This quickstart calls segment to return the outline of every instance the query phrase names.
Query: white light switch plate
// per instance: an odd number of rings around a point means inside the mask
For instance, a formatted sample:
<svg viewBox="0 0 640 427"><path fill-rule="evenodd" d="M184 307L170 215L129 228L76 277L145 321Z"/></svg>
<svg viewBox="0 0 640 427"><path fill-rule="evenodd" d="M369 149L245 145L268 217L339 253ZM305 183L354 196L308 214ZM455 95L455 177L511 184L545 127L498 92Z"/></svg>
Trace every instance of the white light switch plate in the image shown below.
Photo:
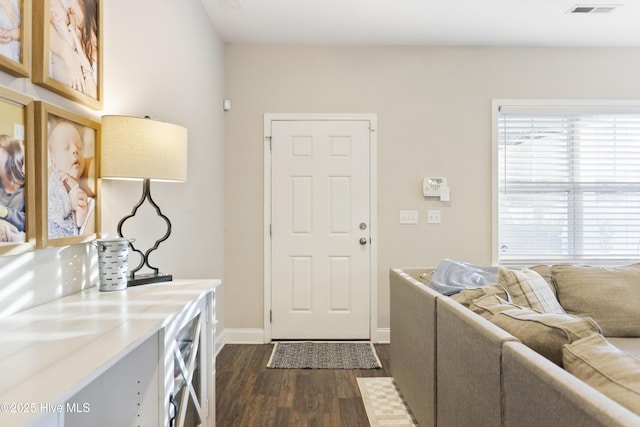
<svg viewBox="0 0 640 427"><path fill-rule="evenodd" d="M404 210L400 211L400 224L418 224L418 211L413 210L411 211L407 210Z"/></svg>

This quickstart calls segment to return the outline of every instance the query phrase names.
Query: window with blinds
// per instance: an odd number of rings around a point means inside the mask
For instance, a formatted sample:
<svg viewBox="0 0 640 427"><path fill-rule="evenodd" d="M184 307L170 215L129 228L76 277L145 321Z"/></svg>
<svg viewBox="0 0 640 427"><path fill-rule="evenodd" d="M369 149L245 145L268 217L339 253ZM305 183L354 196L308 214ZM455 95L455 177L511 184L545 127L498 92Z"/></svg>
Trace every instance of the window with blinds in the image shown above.
<svg viewBox="0 0 640 427"><path fill-rule="evenodd" d="M620 262L640 260L640 108L624 108L589 106L564 107L535 105L511 107L502 105L497 114L497 165L498 223L497 250L499 263L560 262Z"/></svg>

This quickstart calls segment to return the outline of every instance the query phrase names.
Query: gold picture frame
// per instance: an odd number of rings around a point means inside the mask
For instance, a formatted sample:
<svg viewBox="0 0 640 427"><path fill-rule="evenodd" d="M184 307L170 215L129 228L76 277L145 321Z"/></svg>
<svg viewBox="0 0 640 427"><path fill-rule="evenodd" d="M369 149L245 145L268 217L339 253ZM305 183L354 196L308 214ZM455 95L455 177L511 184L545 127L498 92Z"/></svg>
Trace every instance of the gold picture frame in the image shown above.
<svg viewBox="0 0 640 427"><path fill-rule="evenodd" d="M38 0L33 3L33 63L32 78L33 82L67 98L94 109L101 109L103 104L103 71L102 0L92 0L71 2L69 8L61 7L61 0Z"/></svg>
<svg viewBox="0 0 640 427"><path fill-rule="evenodd" d="M36 191L33 119L33 99L0 86L0 255L14 255L34 249L36 245Z"/></svg>
<svg viewBox="0 0 640 427"><path fill-rule="evenodd" d="M0 43L0 70L17 77L29 77L31 69L31 48L32 14L32 0L6 0L0 7L0 17L6 27L0 29L0 39L4 39L3 43Z"/></svg>
<svg viewBox="0 0 640 427"><path fill-rule="evenodd" d="M36 166L38 173L36 196L38 203L37 227L38 233L37 247L42 248L87 242L96 239L100 228L99 183L100 123L88 118L42 101L34 101L36 146Z"/></svg>

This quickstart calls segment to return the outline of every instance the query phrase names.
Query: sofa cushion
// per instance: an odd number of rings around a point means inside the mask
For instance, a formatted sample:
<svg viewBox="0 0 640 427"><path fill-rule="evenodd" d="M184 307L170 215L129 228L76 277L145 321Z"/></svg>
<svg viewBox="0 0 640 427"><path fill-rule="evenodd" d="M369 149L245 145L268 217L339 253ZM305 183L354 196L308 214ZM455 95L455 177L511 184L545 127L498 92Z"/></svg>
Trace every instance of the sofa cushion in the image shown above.
<svg viewBox="0 0 640 427"><path fill-rule="evenodd" d="M506 310L513 309L522 308L502 298L497 294L489 294L473 300L469 305L469 309L475 313L487 319L494 315Z"/></svg>
<svg viewBox="0 0 640 427"><path fill-rule="evenodd" d="M620 350L627 353L636 358L640 360L640 338L636 337L607 337L607 341L611 344L616 347Z"/></svg>
<svg viewBox="0 0 640 427"><path fill-rule="evenodd" d="M529 269L515 270L500 267L498 273L498 283L506 288L512 299L513 303L524 307L528 307L541 312L554 313L566 313L558 301L552 288L542 276L536 272Z"/></svg>
<svg viewBox="0 0 640 427"><path fill-rule="evenodd" d="M469 308L473 301L487 295L496 295L508 302L511 298L504 287L497 284L493 284L482 287L465 289L456 294L451 296L451 298L466 307Z"/></svg>
<svg viewBox="0 0 640 427"><path fill-rule="evenodd" d="M600 328L592 319L573 316L568 314L546 313L540 313L528 308L516 307L510 307L489 317L488 320L513 335L526 345L558 365L562 367L562 346L595 333L600 333Z"/></svg>
<svg viewBox="0 0 640 427"><path fill-rule="evenodd" d="M593 318L601 327L605 336L619 337L630 336L640 336L640 270L640 263L627 266L613 267L565 266L555 264L552 268L552 274L558 290L558 299L567 312L579 316L585 316Z"/></svg>
<svg viewBox="0 0 640 427"><path fill-rule="evenodd" d="M584 338L564 347L563 354L564 368L575 376L632 411L640 415L640 361L612 345L601 335L594 335Z"/></svg>

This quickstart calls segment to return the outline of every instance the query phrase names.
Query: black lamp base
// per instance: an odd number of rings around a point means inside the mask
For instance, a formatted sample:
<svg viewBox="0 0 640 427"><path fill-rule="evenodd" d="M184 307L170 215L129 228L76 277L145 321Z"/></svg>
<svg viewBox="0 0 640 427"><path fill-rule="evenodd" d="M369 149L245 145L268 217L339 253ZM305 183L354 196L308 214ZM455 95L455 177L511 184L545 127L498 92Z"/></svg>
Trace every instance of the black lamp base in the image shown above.
<svg viewBox="0 0 640 427"><path fill-rule="evenodd" d="M164 282L173 280L172 275L163 273L155 273L153 274L146 274L136 275L128 279L127 286L129 287L147 284Z"/></svg>
<svg viewBox="0 0 640 427"><path fill-rule="evenodd" d="M156 240L155 244L144 253L133 245L133 240L129 239L129 246L132 250L140 255L140 262L135 268L130 271L127 286L135 286L161 282L172 281L172 274L159 273L159 269L153 266L149 262L149 255L158 248L159 244L164 241L170 236L171 230L171 221L161 211L159 206L153 201L150 191L150 179L144 179L143 184L143 191L141 199L134 207L131 213L120 220L117 227L118 236L123 237L122 229L124 222L135 216L138 209L146 199L154 207L158 216L164 220L167 226L166 232L163 236ZM145 265L154 272L147 274L136 274Z"/></svg>

